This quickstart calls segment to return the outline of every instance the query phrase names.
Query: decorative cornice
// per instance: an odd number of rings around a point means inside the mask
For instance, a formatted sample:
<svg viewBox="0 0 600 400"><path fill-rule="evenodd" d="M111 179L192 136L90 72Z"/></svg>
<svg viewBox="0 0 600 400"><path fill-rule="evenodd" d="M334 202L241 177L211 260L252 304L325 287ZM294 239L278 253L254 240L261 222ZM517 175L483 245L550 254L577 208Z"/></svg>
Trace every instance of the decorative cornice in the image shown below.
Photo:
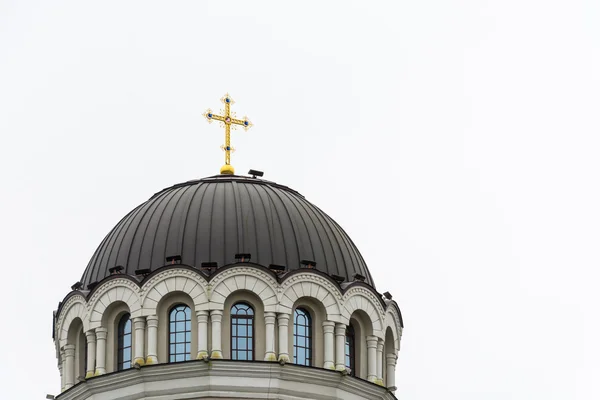
<svg viewBox="0 0 600 400"><path fill-rule="evenodd" d="M351 393L366 400L392 400L397 399L388 389L364 380L356 378L334 371L288 364L284 366L274 362L245 362L226 360L211 360L209 364L203 360L194 360L186 362L143 366L139 369L131 369L94 377L78 384L59 395L56 400L74 400L88 397L93 394L113 395L120 389L128 388L128 394L131 395L131 389L136 387L147 397L161 396L167 399L180 397L186 394L192 394L197 398L208 398L221 397L218 392L227 393L235 392L250 398L259 398L268 393L292 397L298 396L299 386L294 387L294 382L305 384L307 382L317 387L321 387L318 394L313 393L315 400L336 400L340 395ZM231 379L239 380L241 378L255 378L257 385L247 386L230 386ZM268 384L260 385L260 379L268 379ZM169 385L175 375L177 379L177 384ZM327 392L331 393L333 388L335 396L321 394ZM155 383L151 386L145 386L149 383ZM160 386L155 384L161 382Z"/></svg>

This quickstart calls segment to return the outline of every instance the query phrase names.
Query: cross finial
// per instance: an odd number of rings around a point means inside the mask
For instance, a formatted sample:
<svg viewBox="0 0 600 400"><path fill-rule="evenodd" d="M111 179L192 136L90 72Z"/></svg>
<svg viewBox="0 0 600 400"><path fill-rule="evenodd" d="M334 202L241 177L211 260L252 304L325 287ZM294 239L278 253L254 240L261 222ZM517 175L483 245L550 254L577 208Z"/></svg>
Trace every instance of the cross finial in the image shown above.
<svg viewBox="0 0 600 400"><path fill-rule="evenodd" d="M214 120L221 121L221 126L225 126L225 144L221 147L225 154L225 165L221 168L220 173L223 174L234 175L234 169L230 164L231 153L235 150L231 147L230 138L230 131L232 126L235 130L236 125L242 126L246 130L250 128L253 125L245 115L243 119L235 119L235 113L230 113L230 106L235 103L228 93L220 99L225 106L225 111L221 110L223 115L214 114L209 108L204 114L210 124Z"/></svg>

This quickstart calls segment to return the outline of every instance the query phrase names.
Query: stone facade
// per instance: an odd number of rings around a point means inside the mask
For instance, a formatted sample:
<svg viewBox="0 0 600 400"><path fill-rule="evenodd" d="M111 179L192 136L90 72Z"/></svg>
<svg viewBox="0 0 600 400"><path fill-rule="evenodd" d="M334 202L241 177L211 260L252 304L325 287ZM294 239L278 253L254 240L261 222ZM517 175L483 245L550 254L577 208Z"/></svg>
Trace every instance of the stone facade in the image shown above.
<svg viewBox="0 0 600 400"><path fill-rule="evenodd" d="M218 270L210 275L192 267L181 265L168 265L139 280L125 275L117 274L107 277L91 291L72 291L61 303L55 317L55 338L62 393L60 399L205 399L220 398L335 399L394 399L395 369L403 327L399 309L395 302L385 299L368 285L358 282L340 284L318 270L307 268L280 275L260 265L249 263L238 263ZM231 361L230 334L230 307L238 300L250 304L255 312L254 361ZM192 310L190 355L193 361L168 363L168 311L174 304L184 304ZM298 306L309 312L312 322L312 355L310 367L293 365L293 314ZM123 314L129 314L132 322L132 357L134 368L117 372L116 325ZM345 359L346 329L350 324L355 332L354 371L347 370Z"/></svg>

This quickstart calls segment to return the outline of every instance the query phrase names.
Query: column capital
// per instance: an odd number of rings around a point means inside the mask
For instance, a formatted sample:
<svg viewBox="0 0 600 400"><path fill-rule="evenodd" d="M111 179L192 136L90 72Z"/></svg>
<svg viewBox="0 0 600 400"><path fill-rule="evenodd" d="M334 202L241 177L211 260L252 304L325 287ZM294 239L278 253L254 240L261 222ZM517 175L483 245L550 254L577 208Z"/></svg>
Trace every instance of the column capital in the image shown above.
<svg viewBox="0 0 600 400"><path fill-rule="evenodd" d="M376 348L377 346L378 339L377 337L372 335L368 335L366 338L367 346L367 348Z"/></svg>
<svg viewBox="0 0 600 400"><path fill-rule="evenodd" d="M389 353L387 354L386 355L387 365L395 365L397 361L397 355L393 353Z"/></svg>
<svg viewBox="0 0 600 400"><path fill-rule="evenodd" d="M284 322L284 320L286 325L288 320L289 322L291 315L287 313L278 313L278 315L277 316L279 321L281 321L280 324Z"/></svg>
<svg viewBox="0 0 600 400"><path fill-rule="evenodd" d="M75 354L75 345L70 344L66 344L68 345L63 346L65 356L68 357L73 357Z"/></svg>
<svg viewBox="0 0 600 400"><path fill-rule="evenodd" d="M147 316L146 320L149 328L158 327L158 316L154 315L149 315L151 316Z"/></svg>
<svg viewBox="0 0 600 400"><path fill-rule="evenodd" d="M210 313L210 317L213 322L221 322L223 314L223 310L211 310Z"/></svg>
<svg viewBox="0 0 600 400"><path fill-rule="evenodd" d="M105 340L107 337L108 329L104 327L97 327L95 330L97 339L100 340Z"/></svg>
<svg viewBox="0 0 600 400"><path fill-rule="evenodd" d="M335 326L335 322L331 321L324 321L322 324L324 332L327 333L333 333L334 331Z"/></svg>
<svg viewBox="0 0 600 400"><path fill-rule="evenodd" d="M383 352L384 343L382 339L379 339L377 343L377 351L379 352Z"/></svg>
<svg viewBox="0 0 600 400"><path fill-rule="evenodd" d="M199 318L203 316L207 316L209 315L209 311L205 310L196 310L196 316Z"/></svg>
<svg viewBox="0 0 600 400"><path fill-rule="evenodd" d="M87 342L96 342L96 333L94 329L91 329L87 331L86 330L85 334Z"/></svg>
<svg viewBox="0 0 600 400"><path fill-rule="evenodd" d="M346 324L340 323L335 323L335 335L338 336L345 336L346 334L346 328L347 328Z"/></svg>
<svg viewBox="0 0 600 400"><path fill-rule="evenodd" d="M265 318L269 317L270 318L274 318L278 315L274 312L264 312L264 314Z"/></svg>

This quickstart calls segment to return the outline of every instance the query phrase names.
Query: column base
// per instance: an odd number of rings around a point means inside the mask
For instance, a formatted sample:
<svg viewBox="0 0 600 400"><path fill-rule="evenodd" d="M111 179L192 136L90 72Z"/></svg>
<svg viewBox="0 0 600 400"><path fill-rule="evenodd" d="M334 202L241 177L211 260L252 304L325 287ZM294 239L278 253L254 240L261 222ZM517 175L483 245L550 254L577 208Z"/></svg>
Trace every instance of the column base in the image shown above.
<svg viewBox="0 0 600 400"><path fill-rule="evenodd" d="M140 366L144 366L145 365L145 361L144 358L135 358L133 362L134 365L137 364Z"/></svg>
<svg viewBox="0 0 600 400"><path fill-rule="evenodd" d="M145 362L146 365L158 364L158 361L157 356L147 356Z"/></svg>
<svg viewBox="0 0 600 400"><path fill-rule="evenodd" d="M289 363L290 361L289 355L284 353L279 355L278 360L281 363Z"/></svg>
<svg viewBox="0 0 600 400"><path fill-rule="evenodd" d="M346 367L347 366L343 365L338 364L337 366L336 364L335 370L338 371L346 371Z"/></svg>
<svg viewBox="0 0 600 400"><path fill-rule="evenodd" d="M223 359L222 351L220 350L213 350L211 353L210 358L215 359Z"/></svg>
<svg viewBox="0 0 600 400"><path fill-rule="evenodd" d="M204 359L209 357L209 355L207 351L206 350L202 350L197 353L197 355L196 359Z"/></svg>
<svg viewBox="0 0 600 400"><path fill-rule="evenodd" d="M278 359L275 353L273 352L267 352L265 356L264 361L278 361Z"/></svg>
<svg viewBox="0 0 600 400"><path fill-rule="evenodd" d="M375 383L378 385L383 386L384 386L383 379L376 379Z"/></svg>
<svg viewBox="0 0 600 400"><path fill-rule="evenodd" d="M377 379L376 376L368 376L367 379L368 381L373 383L377 383Z"/></svg>
<svg viewBox="0 0 600 400"><path fill-rule="evenodd" d="M94 373L94 376L98 376L101 375L106 374L106 372L105 368L97 368Z"/></svg>
<svg viewBox="0 0 600 400"><path fill-rule="evenodd" d="M94 371L87 371L85 376L85 380L86 379L90 378L94 376Z"/></svg>
<svg viewBox="0 0 600 400"><path fill-rule="evenodd" d="M325 362L323 367L324 369L335 370L335 364L333 362L329 361Z"/></svg>

